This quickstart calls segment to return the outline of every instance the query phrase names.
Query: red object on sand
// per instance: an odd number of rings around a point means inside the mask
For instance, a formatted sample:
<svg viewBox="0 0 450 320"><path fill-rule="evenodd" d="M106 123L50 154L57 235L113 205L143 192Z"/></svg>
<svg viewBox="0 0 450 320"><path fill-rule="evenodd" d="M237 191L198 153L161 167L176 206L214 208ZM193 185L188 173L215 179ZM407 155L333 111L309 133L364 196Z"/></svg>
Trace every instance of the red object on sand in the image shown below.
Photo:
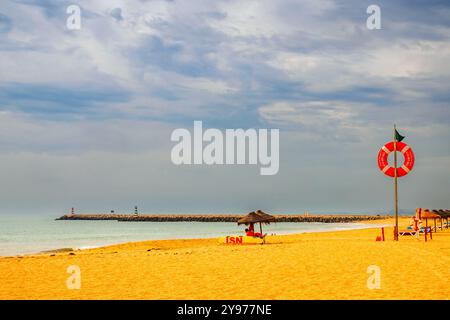
<svg viewBox="0 0 450 320"><path fill-rule="evenodd" d="M398 141L397 144L397 151L399 151L403 154L404 158L404 162L402 166L397 168L397 177L401 177L406 175L413 169L415 159L414 154L412 150L406 143ZM394 151L394 142L392 141L385 144L380 150L378 154L378 165L380 170L385 174L390 177L395 177L395 171L394 167L390 166L388 162L388 155Z"/></svg>

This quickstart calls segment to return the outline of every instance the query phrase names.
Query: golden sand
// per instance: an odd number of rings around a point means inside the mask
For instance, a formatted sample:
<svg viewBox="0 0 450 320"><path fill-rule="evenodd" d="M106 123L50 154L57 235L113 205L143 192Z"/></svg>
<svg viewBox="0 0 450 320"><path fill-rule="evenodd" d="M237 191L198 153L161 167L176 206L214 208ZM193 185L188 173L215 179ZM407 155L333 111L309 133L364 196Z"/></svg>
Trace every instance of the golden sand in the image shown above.
<svg viewBox="0 0 450 320"><path fill-rule="evenodd" d="M420 241L413 238L402 237L399 242L393 242L392 227L386 228L387 242L375 242L376 236L381 234L379 224L370 229L278 236L265 245L219 245L215 239L150 241L111 246L96 249L29 256L0 258L0 299L448 299L450 295L450 230L440 231L435 234L432 241L425 242L422 235ZM69 290L65 282L69 276L66 269L71 265L78 265L81 271L81 289ZM380 289L369 289L366 282L371 275L367 271L370 265L379 266L381 273Z"/></svg>

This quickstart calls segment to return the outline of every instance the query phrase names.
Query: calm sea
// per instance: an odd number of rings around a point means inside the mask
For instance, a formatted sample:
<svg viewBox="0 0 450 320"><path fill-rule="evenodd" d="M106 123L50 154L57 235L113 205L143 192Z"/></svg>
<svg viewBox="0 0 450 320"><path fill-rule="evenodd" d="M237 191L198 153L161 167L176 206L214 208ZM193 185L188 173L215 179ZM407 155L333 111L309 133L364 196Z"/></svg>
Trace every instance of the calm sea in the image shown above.
<svg viewBox="0 0 450 320"><path fill-rule="evenodd" d="M236 234L243 234L243 226L238 227L236 223L212 222L128 222L106 221L54 221L55 216L29 215L0 215L0 256L5 256L34 253L63 248L89 248L126 242L159 239L196 238L205 238ZM355 223L274 223L264 227L264 233L273 234L282 234L312 232L366 228L367 224Z"/></svg>

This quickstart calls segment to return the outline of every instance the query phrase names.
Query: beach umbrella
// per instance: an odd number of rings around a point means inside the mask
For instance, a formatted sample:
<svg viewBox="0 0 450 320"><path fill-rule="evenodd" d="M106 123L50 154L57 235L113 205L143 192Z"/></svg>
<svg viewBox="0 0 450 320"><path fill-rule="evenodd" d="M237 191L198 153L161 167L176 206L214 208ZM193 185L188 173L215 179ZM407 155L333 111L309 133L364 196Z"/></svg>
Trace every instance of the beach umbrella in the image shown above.
<svg viewBox="0 0 450 320"><path fill-rule="evenodd" d="M277 219L273 216L264 212L261 210L257 210L256 213L265 219L265 223L269 224L271 222L275 222L276 220ZM262 227L260 222L260 232L262 236Z"/></svg>
<svg viewBox="0 0 450 320"><path fill-rule="evenodd" d="M441 218L441 231L443 228L443 219L445 219L447 223L446 224L447 229L448 227L448 219L450 215L450 213L443 209L438 209L440 210L433 210L433 212L436 212Z"/></svg>
<svg viewBox="0 0 450 320"><path fill-rule="evenodd" d="M242 218L237 221L237 225L245 224L247 225L253 223L253 224L258 223L260 224L260 231L262 236L262 223L266 223L268 224L271 222L275 222L276 218L260 210L256 211L258 212L251 212Z"/></svg>
<svg viewBox="0 0 450 320"><path fill-rule="evenodd" d="M447 229L449 226L449 222L450 214L450 210L443 210L447 215Z"/></svg>
<svg viewBox="0 0 450 320"><path fill-rule="evenodd" d="M446 228L448 228L448 219L450 216L450 212L447 212L447 210L441 209L439 211L438 209L440 216L441 214L442 219L445 219L446 223Z"/></svg>
<svg viewBox="0 0 450 320"><path fill-rule="evenodd" d="M255 213L260 216L266 219L267 223L271 222L275 222L276 218L273 216L264 212L261 210L257 210Z"/></svg>
<svg viewBox="0 0 450 320"><path fill-rule="evenodd" d="M438 210L433 209L432 212L438 216L434 219L434 227L436 232L437 230L436 223L436 218L438 218L440 219L441 229L442 231L443 224L443 220L442 222L444 215Z"/></svg>
<svg viewBox="0 0 450 320"><path fill-rule="evenodd" d="M422 219L425 219L426 223L426 227L428 227L428 219L433 219L435 223L436 221L436 219L441 217L439 215L433 212L428 209L423 209L421 215ZM436 222L435 224L435 232L436 230Z"/></svg>

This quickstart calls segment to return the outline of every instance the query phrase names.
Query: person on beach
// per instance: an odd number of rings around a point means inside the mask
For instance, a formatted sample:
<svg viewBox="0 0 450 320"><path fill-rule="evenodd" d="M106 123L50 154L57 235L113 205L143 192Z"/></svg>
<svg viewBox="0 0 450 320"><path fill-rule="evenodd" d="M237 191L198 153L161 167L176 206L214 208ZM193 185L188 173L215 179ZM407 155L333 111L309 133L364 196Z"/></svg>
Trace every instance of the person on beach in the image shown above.
<svg viewBox="0 0 450 320"><path fill-rule="evenodd" d="M252 223L250 223L248 228L245 229L246 236L258 237L262 237L262 234L258 232L254 232L254 224Z"/></svg>
<svg viewBox="0 0 450 320"><path fill-rule="evenodd" d="M246 236L256 236L255 232L254 231L254 224L252 223L250 223L248 228L245 229Z"/></svg>

